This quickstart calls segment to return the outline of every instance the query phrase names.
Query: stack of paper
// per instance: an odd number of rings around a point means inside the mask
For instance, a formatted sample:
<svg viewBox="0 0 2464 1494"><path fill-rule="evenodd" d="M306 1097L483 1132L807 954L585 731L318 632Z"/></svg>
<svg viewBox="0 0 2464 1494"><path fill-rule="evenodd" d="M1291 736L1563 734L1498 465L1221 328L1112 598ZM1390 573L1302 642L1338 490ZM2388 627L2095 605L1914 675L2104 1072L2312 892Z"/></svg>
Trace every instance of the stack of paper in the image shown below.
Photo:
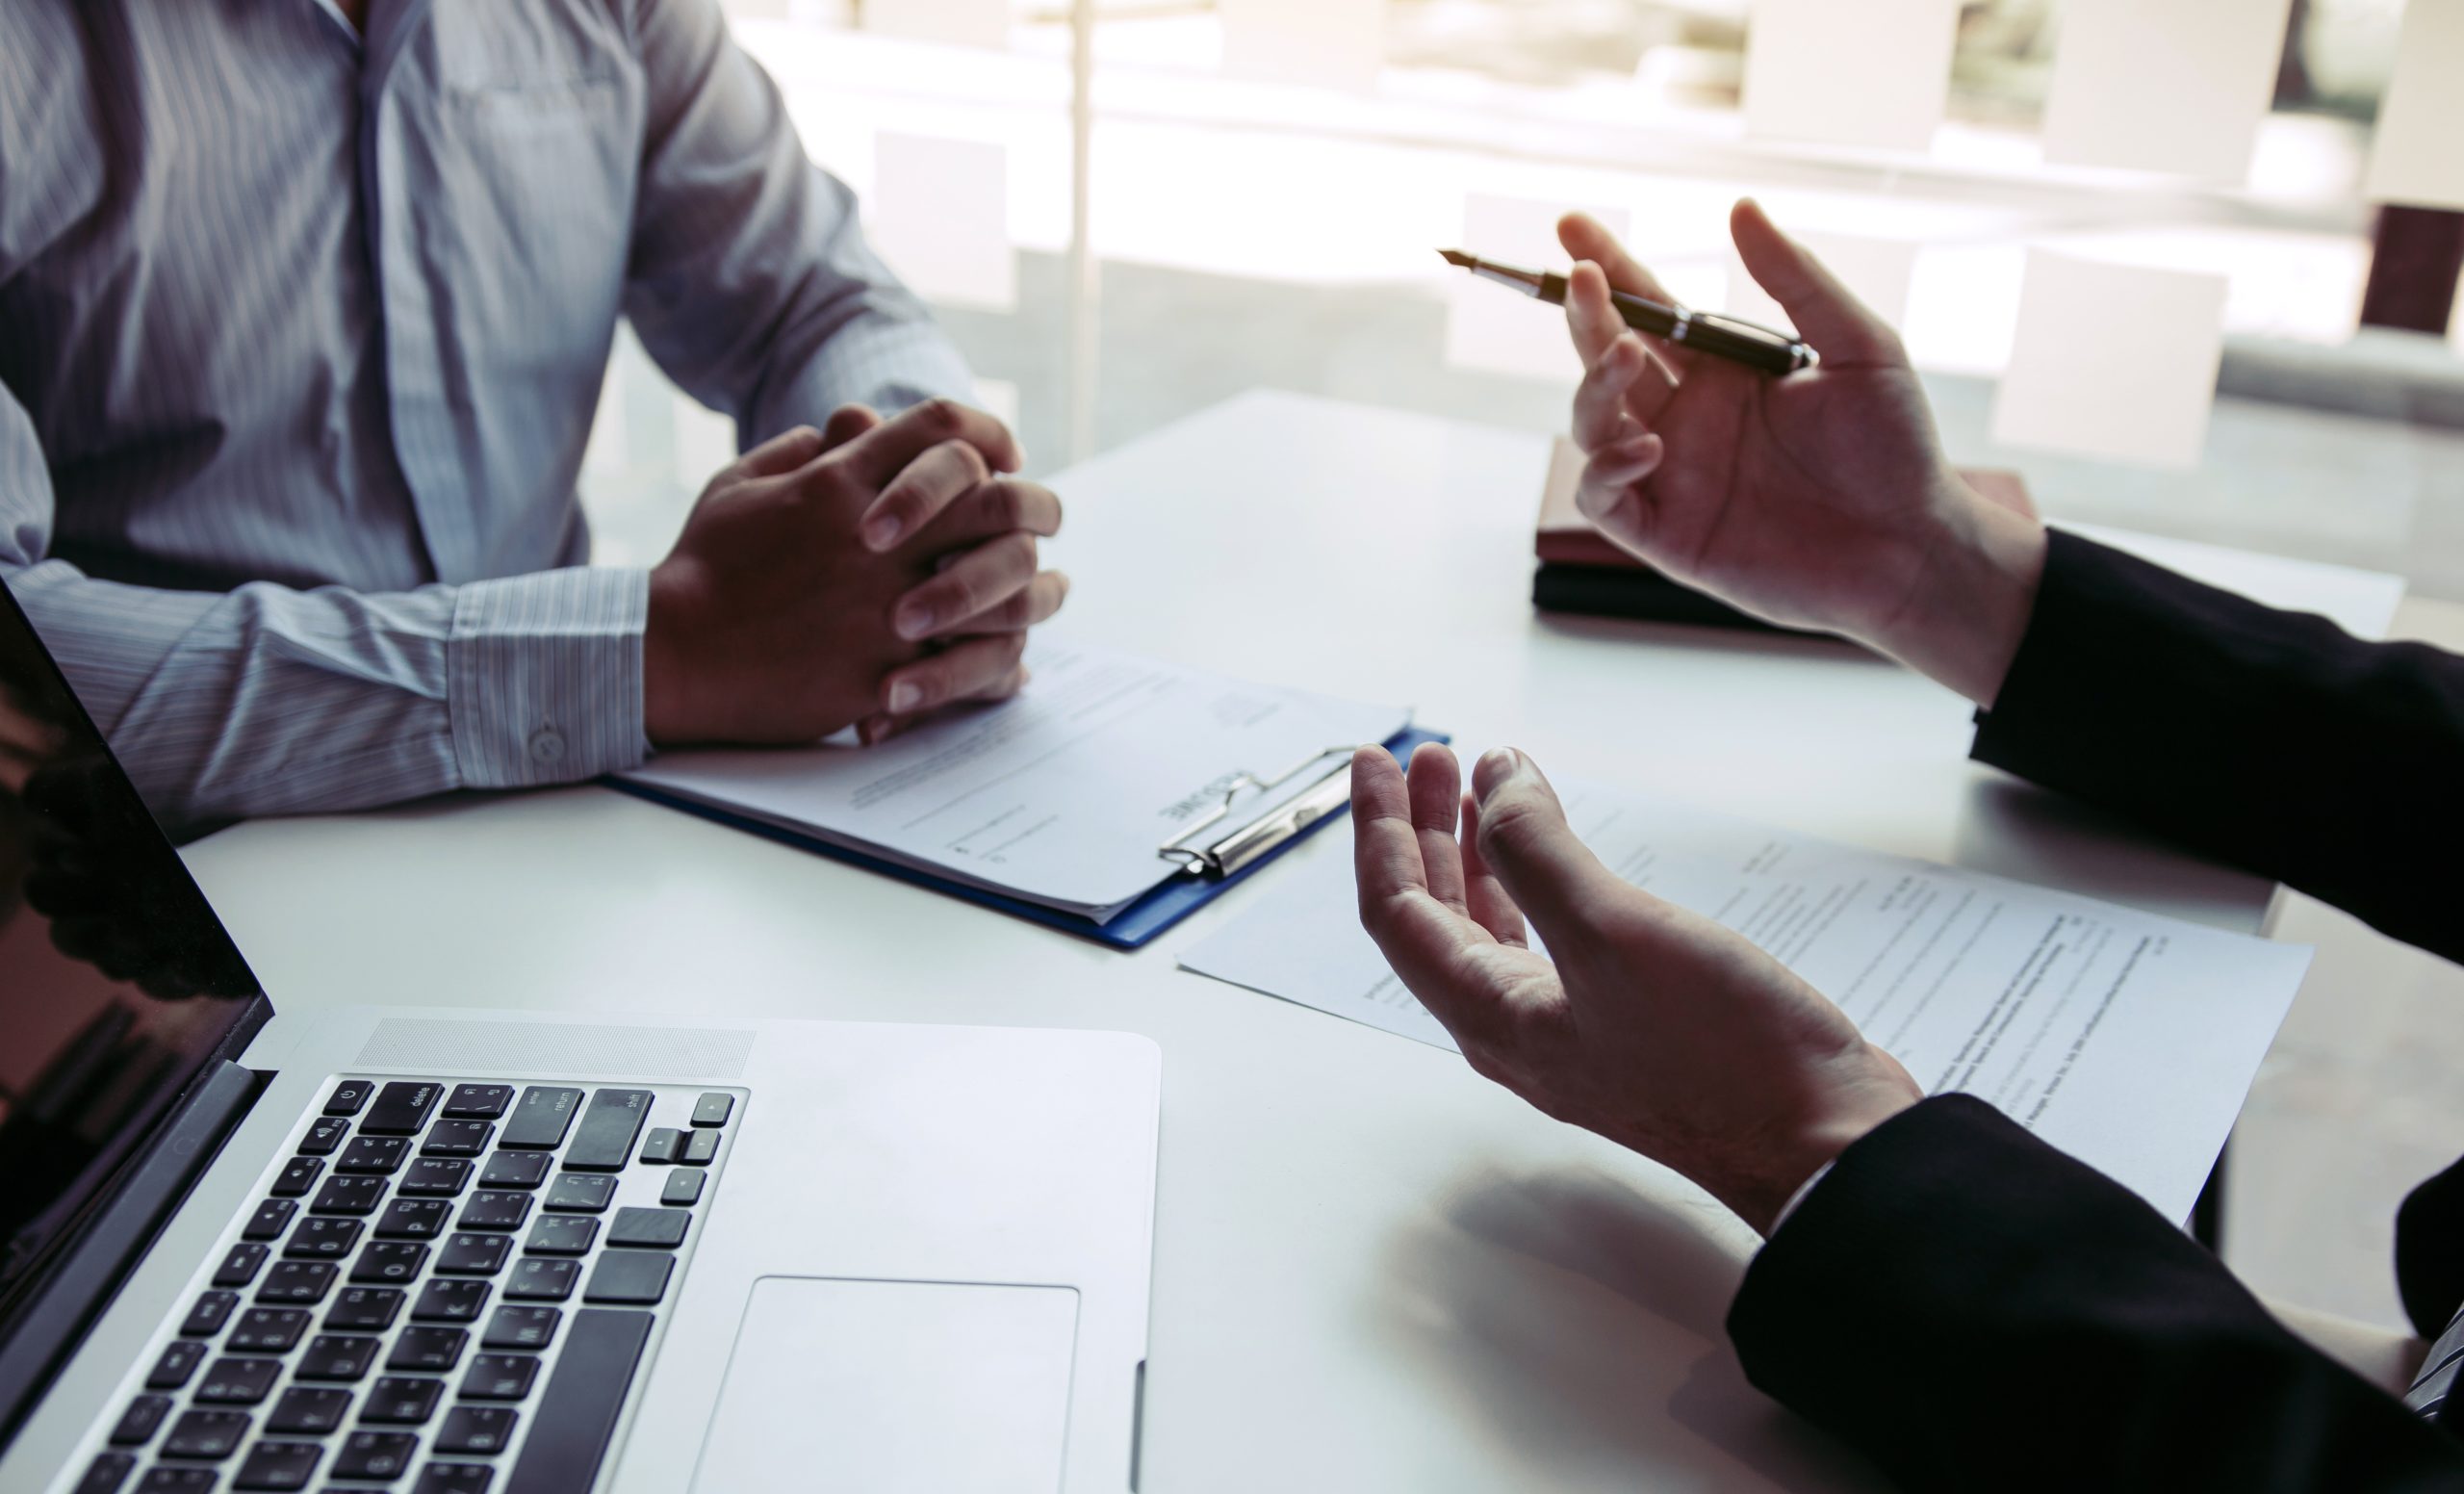
<svg viewBox="0 0 2464 1494"><path fill-rule="evenodd" d="M945 715L871 749L837 741L801 750L665 753L623 780L655 793L945 879L1103 923L1181 870L1160 848L1226 805L1226 833L1348 768L1340 755L1271 792L1240 787L1244 774L1270 782L1335 748L1388 740L1409 724L1410 711L1236 681L1111 650L1040 639L1025 656L1034 679L1027 691L1007 702Z"/></svg>
<svg viewBox="0 0 2464 1494"><path fill-rule="evenodd" d="M1660 897L1735 929L1828 995L1931 1093L1968 1092L2137 1191L2172 1218L2186 1218L2306 969L2311 952L1918 860L1872 853L1605 788L1561 784L1559 792L1578 834L1617 873ZM1451 1049L1446 1030L1405 990L1358 923L1348 834L1251 910L1181 957L1185 968Z"/></svg>

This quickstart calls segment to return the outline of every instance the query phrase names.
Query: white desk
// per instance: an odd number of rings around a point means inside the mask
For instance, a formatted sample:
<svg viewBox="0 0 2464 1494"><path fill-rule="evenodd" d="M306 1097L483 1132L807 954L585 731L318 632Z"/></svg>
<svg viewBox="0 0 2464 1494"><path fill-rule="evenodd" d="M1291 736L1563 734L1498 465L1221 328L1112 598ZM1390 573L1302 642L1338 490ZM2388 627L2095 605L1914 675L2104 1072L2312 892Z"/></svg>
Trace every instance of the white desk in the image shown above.
<svg viewBox="0 0 2464 1494"><path fill-rule="evenodd" d="M192 846L188 858L281 1007L357 1002L1126 1028L1164 1046L1166 1085L1143 1487L1149 1492L1860 1488L1857 1465L1747 1388L1719 1327L1751 1236L1668 1173L1531 1112L1440 1051L1174 970L1173 954L1257 892L1245 888L1143 953L1126 957L597 788L442 802L380 815L252 823ZM1634 625L1545 623L1527 607L1528 532L1546 451L1540 438L1261 393L1233 401L1061 477L1070 527L1053 554L1075 577L1067 625L1119 643L1261 679L1419 705L1425 720L1477 745L1512 740L1552 769L1634 784L1835 837L2003 872L2251 930L2272 889L2145 845L2086 812L1966 764L1967 708L1923 682L1838 646Z"/></svg>

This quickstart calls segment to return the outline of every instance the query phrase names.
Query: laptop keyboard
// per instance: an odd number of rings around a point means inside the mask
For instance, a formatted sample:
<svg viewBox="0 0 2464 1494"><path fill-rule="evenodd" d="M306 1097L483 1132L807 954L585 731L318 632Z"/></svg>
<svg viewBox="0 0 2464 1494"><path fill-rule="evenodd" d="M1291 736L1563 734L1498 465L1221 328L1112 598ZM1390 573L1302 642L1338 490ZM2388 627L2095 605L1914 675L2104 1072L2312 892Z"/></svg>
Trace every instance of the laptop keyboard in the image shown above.
<svg viewBox="0 0 2464 1494"><path fill-rule="evenodd" d="M260 1197L245 1205L197 1286L171 1316L136 1390L119 1408L72 1494L199 1494L203 1491L406 1490L410 1494L584 1494L592 1487L711 1191L738 1095L732 1092L344 1077L336 1081Z"/></svg>

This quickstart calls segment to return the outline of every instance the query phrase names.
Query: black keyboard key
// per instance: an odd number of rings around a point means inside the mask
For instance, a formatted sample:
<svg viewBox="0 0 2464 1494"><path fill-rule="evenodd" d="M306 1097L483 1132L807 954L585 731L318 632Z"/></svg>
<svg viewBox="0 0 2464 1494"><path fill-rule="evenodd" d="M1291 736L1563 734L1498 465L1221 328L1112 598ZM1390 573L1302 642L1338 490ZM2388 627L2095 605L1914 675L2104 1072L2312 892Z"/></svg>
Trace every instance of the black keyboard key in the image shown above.
<svg viewBox="0 0 2464 1494"><path fill-rule="evenodd" d="M511 1117L507 1120L500 1143L500 1147L513 1150L554 1150L562 1145L583 1096L579 1089L533 1086L525 1089Z"/></svg>
<svg viewBox="0 0 2464 1494"><path fill-rule="evenodd" d="M484 1334L482 1348L492 1351L542 1351L552 1343L562 1314L557 1308L503 1305L496 1310Z"/></svg>
<svg viewBox="0 0 2464 1494"><path fill-rule="evenodd" d="M688 1207L699 1202L706 1174L699 1171L680 1170L669 1174L661 1191L661 1203L668 1206Z"/></svg>
<svg viewBox="0 0 2464 1494"><path fill-rule="evenodd" d="M507 1232L520 1229L528 1219L532 1203L531 1196L525 1193L500 1192L480 1192L465 1204L456 1223L458 1229Z"/></svg>
<svg viewBox="0 0 2464 1494"><path fill-rule="evenodd" d="M208 1494L215 1488L218 1476L214 1470L201 1467L179 1467L158 1466L147 1474L137 1487L136 1494Z"/></svg>
<svg viewBox="0 0 2464 1494"><path fill-rule="evenodd" d="M692 1217L684 1211L662 1208L628 1207L617 1211L608 1230L607 1241L609 1246L662 1249L672 1249L681 1246Z"/></svg>
<svg viewBox="0 0 2464 1494"><path fill-rule="evenodd" d="M282 1371L281 1361L271 1358L225 1356L210 1365L199 1381L193 1397L197 1402L219 1404L255 1405L266 1399Z"/></svg>
<svg viewBox="0 0 2464 1494"><path fill-rule="evenodd" d="M348 1120L339 1118L321 1118L313 1121L296 1150L299 1155L320 1157L329 1155L336 1150L349 1134L350 1126Z"/></svg>
<svg viewBox="0 0 2464 1494"><path fill-rule="evenodd" d="M360 1079L346 1079L336 1083L322 1113L329 1117L348 1117L357 1115L366 1104L373 1089L372 1081Z"/></svg>
<svg viewBox="0 0 2464 1494"><path fill-rule="evenodd" d="M289 1224L297 1206L295 1200L282 1198L270 1198L261 1203L242 1231L242 1238L248 1241L269 1242L278 1239Z"/></svg>
<svg viewBox="0 0 2464 1494"><path fill-rule="evenodd" d="M417 1278L428 1256L429 1247L416 1242L374 1241L371 1243L354 1263L350 1278L353 1283L370 1285L407 1284Z"/></svg>
<svg viewBox="0 0 2464 1494"><path fill-rule="evenodd" d="M244 1287L250 1283L270 1254L269 1247L261 1243L242 1242L233 1246L218 1267L213 1279L213 1286L228 1289Z"/></svg>
<svg viewBox="0 0 2464 1494"><path fill-rule="evenodd" d="M421 1376L380 1376L372 1386L359 1413L362 1424L399 1426L423 1426L433 1416L444 1390L444 1380Z"/></svg>
<svg viewBox="0 0 2464 1494"><path fill-rule="evenodd" d="M638 1136L647 1120L654 1096L650 1090L605 1089L595 1091L572 1141L563 1153L562 1165L571 1171L621 1172L631 1160Z"/></svg>
<svg viewBox="0 0 2464 1494"><path fill-rule="evenodd" d="M512 1402L526 1399L531 1390L540 1360L531 1354L483 1353L474 1356L459 1388L458 1397L463 1400Z"/></svg>
<svg viewBox="0 0 2464 1494"><path fill-rule="evenodd" d="M399 1168L408 1150L408 1140L402 1136L364 1135L350 1142L334 1164L337 1172L382 1175L390 1175Z"/></svg>
<svg viewBox="0 0 2464 1494"><path fill-rule="evenodd" d="M250 1449L234 1480L233 1488L242 1491L275 1491L286 1494L305 1488L323 1452L319 1444L293 1442L260 1442Z"/></svg>
<svg viewBox="0 0 2464 1494"><path fill-rule="evenodd" d="M456 1086L447 1100L443 1112L447 1118L495 1120L502 1117L511 1101L513 1091L512 1086L498 1084L462 1084Z"/></svg>
<svg viewBox="0 0 2464 1494"><path fill-rule="evenodd" d="M209 1338L220 1332L241 1300L237 1291L217 1290L202 1293L182 1323L179 1332L183 1337Z"/></svg>
<svg viewBox="0 0 2464 1494"><path fill-rule="evenodd" d="M452 1280L440 1279L427 1282L413 1309L412 1318L416 1322L464 1324L475 1321L485 1306L490 1289L488 1281L468 1279Z"/></svg>
<svg viewBox="0 0 2464 1494"><path fill-rule="evenodd" d="M295 1385L284 1391L268 1416L267 1430L270 1433L289 1435L321 1435L339 1428L352 1404L352 1391L336 1388Z"/></svg>
<svg viewBox="0 0 2464 1494"><path fill-rule="evenodd" d="M434 1238L444 1232L451 1211L450 1204L441 1198L395 1198L377 1223L375 1233L379 1238L425 1240Z"/></svg>
<svg viewBox="0 0 2464 1494"><path fill-rule="evenodd" d="M178 1340L167 1345L156 1362L145 1382L146 1389L158 1391L176 1390L184 1386L207 1355L206 1345L193 1340Z"/></svg>
<svg viewBox="0 0 2464 1494"><path fill-rule="evenodd" d="M251 1419L245 1412L197 1409L185 1412L172 1426L160 1451L161 1456L185 1460L218 1461L231 1455L251 1430Z"/></svg>
<svg viewBox="0 0 2464 1494"><path fill-rule="evenodd" d="M311 1314L307 1309L285 1307L251 1307L240 1315L225 1344L226 1349L235 1352L277 1354L287 1352L296 1344L311 1320Z"/></svg>
<svg viewBox="0 0 2464 1494"><path fill-rule="evenodd" d="M546 1179L553 1163L553 1157L543 1152L507 1151L501 1147L490 1157L481 1173L478 1185L484 1189L535 1189Z"/></svg>
<svg viewBox="0 0 2464 1494"><path fill-rule="evenodd" d="M342 1442L330 1472L333 1478L391 1481L408 1471L409 1463L416 1451L418 1440L415 1434L399 1432L354 1432Z"/></svg>
<svg viewBox="0 0 2464 1494"><path fill-rule="evenodd" d="M586 1217L547 1217L537 1221L525 1244L526 1254L577 1256L588 1253L594 1243L599 1229L598 1220Z"/></svg>
<svg viewBox="0 0 2464 1494"><path fill-rule="evenodd" d="M347 1255L357 1244L364 1227L363 1221L354 1218L312 1217L304 1221L286 1245L283 1253L286 1259L338 1259Z"/></svg>
<svg viewBox="0 0 2464 1494"><path fill-rule="evenodd" d="M398 1288L352 1287L342 1292L326 1314L323 1326L327 1331L384 1331L398 1314L405 1300L405 1293Z"/></svg>
<svg viewBox="0 0 2464 1494"><path fill-rule="evenodd" d="M691 1124L696 1127L719 1127L727 1124L732 1115L734 1097L726 1093L705 1093L698 1100L691 1118Z"/></svg>
<svg viewBox="0 0 2464 1494"><path fill-rule="evenodd" d="M257 1292L255 1302L270 1305L313 1305L322 1301L340 1273L335 1263L311 1261L283 1261L275 1264Z"/></svg>
<svg viewBox="0 0 2464 1494"><path fill-rule="evenodd" d="M385 1198L388 1185L384 1177L337 1175L326 1180L310 1207L313 1215L338 1217L363 1217L373 1213Z"/></svg>
<svg viewBox="0 0 2464 1494"><path fill-rule="evenodd" d="M373 1365L382 1340L369 1335L321 1332L312 1338L295 1367L295 1376L298 1380L349 1383L362 1379Z"/></svg>
<svg viewBox="0 0 2464 1494"><path fill-rule="evenodd" d="M443 1120L430 1127L421 1148L422 1154L427 1156L468 1158L482 1155L495 1129L493 1122L477 1120Z"/></svg>
<svg viewBox="0 0 2464 1494"><path fill-rule="evenodd" d="M661 1301L674 1264L674 1256L658 1251L607 1251L599 1258L584 1292L585 1302L650 1306Z"/></svg>
<svg viewBox="0 0 2464 1494"><path fill-rule="evenodd" d="M433 1450L438 1454L490 1455L505 1450L521 1413L510 1407L498 1405L458 1405L449 1410L437 1434Z"/></svg>
<svg viewBox="0 0 2464 1494"><path fill-rule="evenodd" d="M430 1463L424 1467L412 1494L485 1494L493 1480L493 1470L489 1465L461 1463Z"/></svg>
<svg viewBox="0 0 2464 1494"><path fill-rule="evenodd" d="M559 1174L543 1199L543 1207L550 1212L585 1213L604 1212L612 1199L618 1180L613 1175L567 1172Z"/></svg>
<svg viewBox="0 0 2464 1494"><path fill-rule="evenodd" d="M112 1445L122 1447L141 1446L152 1438L175 1404L172 1396L161 1394L141 1395L130 1404L108 1437Z"/></svg>
<svg viewBox="0 0 2464 1494"><path fill-rule="evenodd" d="M520 1457L510 1476L505 1494L585 1494L594 1485L654 1317L648 1312L586 1310L577 1313L563 1351L535 1408ZM664 1255L639 1258L664 1262Z"/></svg>
<svg viewBox="0 0 2464 1494"><path fill-rule="evenodd" d="M117 1494L136 1466L136 1459L128 1453L107 1452L98 1455L90 1465L70 1494Z"/></svg>
<svg viewBox="0 0 2464 1494"><path fill-rule="evenodd" d="M527 1258L516 1263L506 1281L503 1295L510 1300L562 1301L571 1296L578 1276L579 1263L574 1259Z"/></svg>
<svg viewBox="0 0 2464 1494"><path fill-rule="evenodd" d="M454 1327L415 1326L405 1328L396 1341L384 1367L390 1372L449 1373L457 1365L468 1339L467 1331Z"/></svg>
<svg viewBox="0 0 2464 1494"><path fill-rule="evenodd" d="M680 1129L665 1127L654 1127L645 1135L638 1160L645 1164L665 1165L676 1163L682 1153L685 1143L685 1132Z"/></svg>
<svg viewBox="0 0 2464 1494"><path fill-rule="evenodd" d="M688 1138L680 1162L686 1167L706 1167L716 1160L723 1133L716 1130L695 1130Z"/></svg>
<svg viewBox="0 0 2464 1494"><path fill-rule="evenodd" d="M325 1165L320 1156L295 1156L287 1163L270 1188L275 1198L294 1198L305 1196L315 1184Z"/></svg>
<svg viewBox="0 0 2464 1494"><path fill-rule="evenodd" d="M473 1169L471 1161L458 1158L422 1157L413 1160L399 1181L398 1190L403 1197L453 1198L460 1195L468 1184Z"/></svg>
<svg viewBox="0 0 2464 1494"><path fill-rule="evenodd" d="M423 1081L396 1081L385 1084L361 1122L361 1132L386 1135L408 1136L417 1134L441 1097L441 1085Z"/></svg>
<svg viewBox="0 0 2464 1494"><path fill-rule="evenodd" d="M501 1234L457 1233L448 1240L438 1256L437 1269L440 1274L458 1275L494 1275L500 1270L511 1251L512 1242L509 1236Z"/></svg>

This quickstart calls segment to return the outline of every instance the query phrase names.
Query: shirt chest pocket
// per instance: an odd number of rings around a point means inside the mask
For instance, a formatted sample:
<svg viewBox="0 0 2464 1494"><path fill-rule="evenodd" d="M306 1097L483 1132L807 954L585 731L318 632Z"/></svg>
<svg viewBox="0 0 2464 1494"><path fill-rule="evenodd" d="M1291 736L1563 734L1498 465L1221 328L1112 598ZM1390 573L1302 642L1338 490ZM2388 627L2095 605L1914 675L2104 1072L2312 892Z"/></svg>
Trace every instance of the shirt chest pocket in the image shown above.
<svg viewBox="0 0 2464 1494"><path fill-rule="evenodd" d="M438 100L433 202L414 207L422 221L423 257L448 260L440 281L451 286L466 326L494 356L539 373L598 352L614 319L629 247L639 143L634 92L618 77L581 75L446 88Z"/></svg>

